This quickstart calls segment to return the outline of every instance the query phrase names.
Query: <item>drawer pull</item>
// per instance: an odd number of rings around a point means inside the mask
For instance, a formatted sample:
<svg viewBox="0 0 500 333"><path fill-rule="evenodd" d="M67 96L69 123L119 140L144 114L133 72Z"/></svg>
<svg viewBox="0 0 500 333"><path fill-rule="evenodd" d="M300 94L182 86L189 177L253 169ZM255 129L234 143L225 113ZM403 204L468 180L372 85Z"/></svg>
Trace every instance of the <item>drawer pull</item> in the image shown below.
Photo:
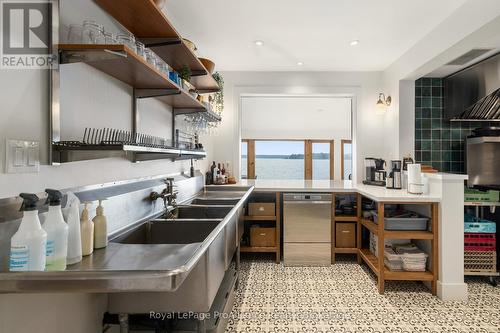
<svg viewBox="0 0 500 333"><path fill-rule="evenodd" d="M343 231L341 232L343 233L350 233L350 231L345 230Z"/></svg>
<svg viewBox="0 0 500 333"><path fill-rule="evenodd" d="M259 206L259 211L264 211L265 210L263 206L261 206L260 208Z"/></svg>
<svg viewBox="0 0 500 333"><path fill-rule="evenodd" d="M266 236L266 233L261 233L258 235L262 236Z"/></svg>

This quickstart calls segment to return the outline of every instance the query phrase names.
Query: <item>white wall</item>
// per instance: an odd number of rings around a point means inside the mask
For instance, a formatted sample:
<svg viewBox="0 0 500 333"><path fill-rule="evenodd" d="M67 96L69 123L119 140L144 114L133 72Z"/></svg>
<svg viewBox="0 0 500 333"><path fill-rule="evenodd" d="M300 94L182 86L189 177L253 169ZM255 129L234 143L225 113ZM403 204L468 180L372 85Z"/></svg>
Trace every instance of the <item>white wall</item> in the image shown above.
<svg viewBox="0 0 500 333"><path fill-rule="evenodd" d="M241 95L256 94L280 94L300 96L317 95L334 95L342 97L353 97L353 142L357 145L353 155L356 156L356 164L358 172L355 179L361 180L362 175L363 158L369 156L383 157L387 159L391 157L395 129L387 125L386 118L391 119L391 108L384 114L380 115L375 113L375 105L378 95L383 89L382 72L224 72L225 88L225 105L222 124L219 130L219 135L215 137L215 159L221 161L231 161L232 165L239 166L240 147L239 143L241 139L240 132L241 118L239 114Z"/></svg>
<svg viewBox="0 0 500 333"><path fill-rule="evenodd" d="M67 188L161 174L169 174L189 170L189 161L175 162L168 160L153 161L136 164L120 158L105 159L64 164L59 166L47 166L49 114L48 103L48 75L46 71L22 70L3 70L0 74L0 99L2 103L0 111L0 198L10 197L22 192L42 192L46 187ZM132 105L131 88L83 64L64 65L61 71L61 99L62 139L81 139L84 127L107 127L130 130L132 122ZM69 294L45 295L0 295L0 332L22 333L29 332L65 333L69 331L76 333L100 332L102 315L106 307L107 300L106 295ZM37 174L4 174L5 139L34 140L40 141L42 159L45 163ZM139 130L155 135L171 137L170 109L160 102L153 100L141 100L140 105L140 122ZM69 23L79 23L86 19L93 19L104 24L109 30L118 31L117 26L90 0L63 0L61 4L63 32ZM201 138L208 152L212 152L211 138ZM207 167L208 159L197 163L196 167L203 170Z"/></svg>

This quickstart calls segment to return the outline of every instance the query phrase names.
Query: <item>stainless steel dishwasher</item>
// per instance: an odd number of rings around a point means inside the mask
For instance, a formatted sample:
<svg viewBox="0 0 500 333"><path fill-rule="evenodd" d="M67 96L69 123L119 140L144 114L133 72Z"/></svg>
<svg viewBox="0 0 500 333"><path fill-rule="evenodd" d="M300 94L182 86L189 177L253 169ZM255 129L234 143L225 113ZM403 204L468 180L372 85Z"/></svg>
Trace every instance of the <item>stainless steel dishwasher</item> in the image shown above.
<svg viewBox="0 0 500 333"><path fill-rule="evenodd" d="M326 266L331 264L331 234L332 198L332 194L294 193L288 193L283 195L284 209L284 264L292 266Z"/></svg>

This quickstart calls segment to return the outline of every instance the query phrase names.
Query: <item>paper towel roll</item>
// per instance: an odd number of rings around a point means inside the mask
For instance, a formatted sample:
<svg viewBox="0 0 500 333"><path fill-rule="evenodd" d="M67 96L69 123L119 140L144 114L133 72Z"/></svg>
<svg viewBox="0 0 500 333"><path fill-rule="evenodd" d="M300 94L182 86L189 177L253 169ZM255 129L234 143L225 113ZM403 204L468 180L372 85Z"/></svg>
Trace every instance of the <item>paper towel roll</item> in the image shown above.
<svg viewBox="0 0 500 333"><path fill-rule="evenodd" d="M407 169L408 167L408 192L410 193L417 194L421 194L423 191L423 184L421 170L421 165L419 164L408 164Z"/></svg>

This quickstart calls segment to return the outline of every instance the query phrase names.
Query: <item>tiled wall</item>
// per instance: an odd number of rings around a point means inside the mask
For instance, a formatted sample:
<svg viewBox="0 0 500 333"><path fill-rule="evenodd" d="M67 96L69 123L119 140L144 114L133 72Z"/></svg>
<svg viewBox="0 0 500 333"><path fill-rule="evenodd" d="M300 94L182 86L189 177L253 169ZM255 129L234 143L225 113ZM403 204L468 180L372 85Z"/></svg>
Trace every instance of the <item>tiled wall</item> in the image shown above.
<svg viewBox="0 0 500 333"><path fill-rule="evenodd" d="M443 118L443 80L439 78L421 78L415 82L415 154L416 161L423 164L430 165L442 172L465 173L465 166L464 139L471 134L473 128L479 127L477 123L457 122L451 122Z"/></svg>

